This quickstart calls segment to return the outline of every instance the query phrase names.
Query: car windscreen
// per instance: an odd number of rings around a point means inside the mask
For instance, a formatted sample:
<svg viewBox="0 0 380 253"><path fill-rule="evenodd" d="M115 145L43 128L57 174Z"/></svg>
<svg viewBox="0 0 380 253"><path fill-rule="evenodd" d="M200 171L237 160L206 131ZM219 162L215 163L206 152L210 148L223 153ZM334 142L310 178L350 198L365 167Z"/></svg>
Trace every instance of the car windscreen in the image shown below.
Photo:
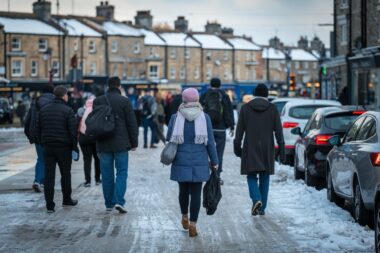
<svg viewBox="0 0 380 253"><path fill-rule="evenodd" d="M352 125L353 121L360 115L355 115L351 113L348 113L344 114L339 114L326 116L324 122L325 126L330 129L340 132L346 132L348 128Z"/></svg>
<svg viewBox="0 0 380 253"><path fill-rule="evenodd" d="M281 102L274 102L274 104L276 107L279 113L281 114L282 110L287 102L285 101Z"/></svg>
<svg viewBox="0 0 380 253"><path fill-rule="evenodd" d="M306 105L304 106L296 106L289 109L289 116L294 118L301 119L309 119L316 109L323 107L328 107L331 105Z"/></svg>

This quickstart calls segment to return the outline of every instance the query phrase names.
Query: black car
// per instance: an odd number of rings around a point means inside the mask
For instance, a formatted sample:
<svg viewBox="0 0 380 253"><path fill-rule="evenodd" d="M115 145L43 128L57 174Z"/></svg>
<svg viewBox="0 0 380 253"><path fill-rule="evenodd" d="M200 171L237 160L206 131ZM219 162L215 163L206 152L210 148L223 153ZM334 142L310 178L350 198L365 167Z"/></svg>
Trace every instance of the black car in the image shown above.
<svg viewBox="0 0 380 253"><path fill-rule="evenodd" d="M13 110L8 100L9 99L4 98L0 98L0 124L8 122L10 124L14 123L13 122Z"/></svg>
<svg viewBox="0 0 380 253"><path fill-rule="evenodd" d="M326 178L326 163L327 155L333 147L328 141L331 136L338 135L343 137L348 129L356 118L365 112L364 108L353 106L347 106L343 107L327 107L318 109L315 111L306 125L303 133L299 127L292 129L292 134L299 135L299 137L295 145L294 174L296 180L304 177L305 183L309 186L316 186L320 181L324 186Z"/></svg>

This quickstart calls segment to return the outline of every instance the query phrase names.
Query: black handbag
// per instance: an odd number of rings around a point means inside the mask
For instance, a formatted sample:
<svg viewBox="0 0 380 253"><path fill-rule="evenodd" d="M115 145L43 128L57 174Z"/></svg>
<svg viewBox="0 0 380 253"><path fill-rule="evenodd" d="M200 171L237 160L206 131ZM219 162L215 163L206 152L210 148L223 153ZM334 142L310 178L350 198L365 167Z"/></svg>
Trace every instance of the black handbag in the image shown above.
<svg viewBox="0 0 380 253"><path fill-rule="evenodd" d="M222 197L220 181L219 177L216 171L213 170L208 181L206 183L203 189L203 206L206 210L207 215L213 215L217 209L217 207Z"/></svg>

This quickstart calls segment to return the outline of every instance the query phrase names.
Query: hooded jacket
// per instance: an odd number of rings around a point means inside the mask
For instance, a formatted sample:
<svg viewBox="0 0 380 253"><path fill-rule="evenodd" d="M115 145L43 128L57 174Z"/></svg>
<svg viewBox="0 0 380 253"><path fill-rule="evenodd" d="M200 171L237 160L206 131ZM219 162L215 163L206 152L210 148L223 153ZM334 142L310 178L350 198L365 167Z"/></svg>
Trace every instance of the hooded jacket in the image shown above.
<svg viewBox="0 0 380 253"><path fill-rule="evenodd" d="M237 156L241 157L241 174L246 175L259 172L266 172L270 174L274 174L275 147L274 146L274 135L279 146L280 150L284 150L284 141L281 123L280 116L275 106L266 99L261 97L257 97L243 106L240 112L234 142L234 151ZM243 136L244 137L243 146L242 144Z"/></svg>

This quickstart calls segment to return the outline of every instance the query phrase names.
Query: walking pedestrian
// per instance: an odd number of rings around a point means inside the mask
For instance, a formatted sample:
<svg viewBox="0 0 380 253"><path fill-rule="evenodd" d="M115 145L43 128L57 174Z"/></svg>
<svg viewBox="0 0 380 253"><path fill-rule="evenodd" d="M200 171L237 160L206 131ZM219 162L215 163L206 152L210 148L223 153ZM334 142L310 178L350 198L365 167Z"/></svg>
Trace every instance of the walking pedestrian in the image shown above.
<svg viewBox="0 0 380 253"><path fill-rule="evenodd" d="M269 188L270 175L274 174L274 165L275 153L273 132L279 146L281 162L285 159L284 147L284 141L281 123L279 114L274 105L268 101L268 90L265 84L259 84L254 91L255 98L243 106L240 112L234 142L234 152L236 156L241 157L241 175L247 175L247 179L250 197L253 203L251 211L253 216L260 215L264 215L267 203ZM241 143L244 135L243 149Z"/></svg>
<svg viewBox="0 0 380 253"><path fill-rule="evenodd" d="M205 112L209 115L211 119L218 157L219 165L218 171L219 177L223 169L223 156L225 147L226 139L226 129L230 129L229 133L231 137L233 136L235 123L233 110L231 102L227 94L221 89L221 82L219 78L212 78L210 82L211 87L206 93L202 95L201 100L200 100ZM224 180L220 179L222 185Z"/></svg>
<svg viewBox="0 0 380 253"><path fill-rule="evenodd" d="M184 229L189 230L189 236L193 237L197 236L197 232L196 225L200 208L201 200L202 182L208 181L210 174L210 164L215 171L218 167L218 161L211 121L208 115L202 111L203 109L199 102L199 95L197 90L193 88L188 88L183 91L182 96L183 102L180 106L178 112L172 116L168 127L167 140L178 144L177 152L171 168L171 180L179 182L179 200L182 216L182 225ZM190 221L188 216L189 210L189 200L190 202Z"/></svg>
<svg viewBox="0 0 380 253"><path fill-rule="evenodd" d="M156 138L154 125L153 118L156 112L157 106L155 99L152 95L151 95L149 90L148 89L142 97L140 103L141 107L141 111L142 123L144 131L144 148L148 148L148 129L150 129L151 133L150 148L157 148L154 144Z"/></svg>
<svg viewBox="0 0 380 253"><path fill-rule="evenodd" d="M41 135L41 142L44 147L45 169L46 167L44 191L47 211L51 213L55 211L54 194L55 179L56 165L58 164L61 176L61 185L63 197L62 206L73 206L77 205L78 201L71 198L72 191L71 184L71 176L72 154L73 151L79 153L79 150L77 146L77 125L75 116L73 111L67 103L68 99L67 89L64 85L60 85L54 88L54 95L55 97L52 103L42 108L39 117L39 128Z"/></svg>
<svg viewBox="0 0 380 253"><path fill-rule="evenodd" d="M37 159L35 167L35 174L34 181L32 187L34 191L38 193L42 191L42 187L44 184L45 167L44 160L44 148L42 145L40 137L38 125L39 123L39 114L41 109L48 105L52 103L54 99L53 90L54 92L54 86L48 85L43 88L43 94L39 97L33 99L25 120L24 132L28 139L31 144L35 144Z"/></svg>
<svg viewBox="0 0 380 253"><path fill-rule="evenodd" d="M165 142L165 137L163 133L164 129L165 119L165 113L163 101L161 94L158 91L155 96L157 108L156 106L156 112L154 116L153 117L153 121L155 132L155 137L157 141L156 143L157 143L161 140L164 144Z"/></svg>
<svg viewBox="0 0 380 253"><path fill-rule="evenodd" d="M26 109L26 105L22 102L24 101L19 100L18 103L18 105L16 109L16 114L20 121L21 128L22 127L24 127L25 119Z"/></svg>
<svg viewBox="0 0 380 253"><path fill-rule="evenodd" d="M96 141L93 137L86 135L86 124L85 122L88 116L93 110L93 101L95 100L95 96L91 96L86 100L84 112L79 125L79 142L83 155L85 180L84 187L91 187L91 176L92 158L94 158L95 172L95 180L97 186L101 183L100 174L100 164L96 149Z"/></svg>
<svg viewBox="0 0 380 253"><path fill-rule="evenodd" d="M112 136L104 139L97 140L97 148L100 161L100 166L101 170L103 194L107 211L112 211L114 207L121 213L127 213L125 206L126 202L124 198L127 188L128 167L129 155L129 151L135 151L138 145L138 128L134 111L129 99L121 94L121 83L119 77L111 77L108 81L108 90L105 95L95 98L93 106L94 110L99 106L110 104L116 119L114 133ZM115 167L116 169L116 181L115 178Z"/></svg>

